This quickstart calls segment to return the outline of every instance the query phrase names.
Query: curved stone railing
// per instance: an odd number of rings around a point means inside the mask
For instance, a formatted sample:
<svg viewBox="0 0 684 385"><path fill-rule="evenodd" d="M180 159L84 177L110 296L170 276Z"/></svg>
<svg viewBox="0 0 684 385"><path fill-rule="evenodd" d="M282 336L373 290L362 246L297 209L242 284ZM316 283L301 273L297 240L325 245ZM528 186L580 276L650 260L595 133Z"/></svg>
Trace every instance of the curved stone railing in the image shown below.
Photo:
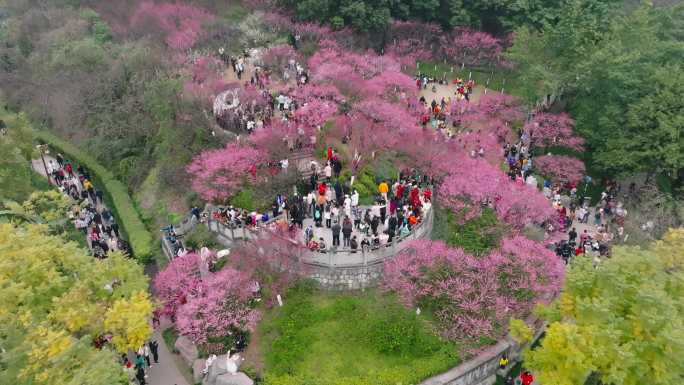
<svg viewBox="0 0 684 385"><path fill-rule="evenodd" d="M384 262L404 249L412 240L429 238L432 231L434 219L434 209L430 208L426 213L422 221L414 227L409 234L395 237L391 243L372 248L360 248L353 252L350 248L334 247L329 249L324 252L312 251L305 247L299 240L287 238L298 251L302 261L307 267L307 274L320 283L323 288L334 290L361 290L371 286L375 286L382 276ZM248 226L237 226L225 224L213 218L211 214L217 208L209 203L205 208L205 213L209 213L208 217L204 223L217 237L220 243L227 247L231 247L238 243L257 239L282 216L272 218L256 227ZM191 231L199 222L189 214L180 224L174 227L176 234L183 235ZM173 259L172 247L166 239L162 238L162 247L168 258Z"/></svg>

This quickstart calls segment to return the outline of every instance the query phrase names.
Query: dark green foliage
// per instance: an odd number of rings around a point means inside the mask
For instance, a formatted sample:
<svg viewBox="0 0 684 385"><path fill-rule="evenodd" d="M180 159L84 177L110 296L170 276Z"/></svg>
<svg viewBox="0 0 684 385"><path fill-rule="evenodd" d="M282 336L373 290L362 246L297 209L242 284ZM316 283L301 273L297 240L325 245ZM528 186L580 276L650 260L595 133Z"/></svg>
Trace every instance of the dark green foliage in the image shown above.
<svg viewBox="0 0 684 385"><path fill-rule="evenodd" d="M684 55L684 42L681 32L684 28L684 7L681 3L667 7L640 6L623 9L606 2L590 0L571 0L563 6L558 19L544 25L541 31L522 29L518 31L515 43L510 51L510 58L517 63L528 101L533 102L550 94L561 95L576 122L577 131L587 139L585 159L589 169L596 170L599 175L627 176L642 172L666 175L675 191L684 184L684 125L681 118L684 107L680 97L684 89L684 70L681 59Z"/></svg>
<svg viewBox="0 0 684 385"><path fill-rule="evenodd" d="M189 234L185 235L184 241L184 245L190 250L199 251L202 247L206 247L213 250L217 249L220 245L216 238L216 235L208 229L205 225L199 224Z"/></svg>
<svg viewBox="0 0 684 385"><path fill-rule="evenodd" d="M309 21L316 21L329 24L334 28L350 27L363 32L383 31L389 24L392 18L402 20L415 20L436 23L447 29L463 26L481 29L496 33L503 33L522 25L538 28L556 17L561 0L552 0L541 2L523 2L512 0L500 0L475 2L460 0L346 0L341 1L321 0L280 0L281 4L296 11L298 19Z"/></svg>

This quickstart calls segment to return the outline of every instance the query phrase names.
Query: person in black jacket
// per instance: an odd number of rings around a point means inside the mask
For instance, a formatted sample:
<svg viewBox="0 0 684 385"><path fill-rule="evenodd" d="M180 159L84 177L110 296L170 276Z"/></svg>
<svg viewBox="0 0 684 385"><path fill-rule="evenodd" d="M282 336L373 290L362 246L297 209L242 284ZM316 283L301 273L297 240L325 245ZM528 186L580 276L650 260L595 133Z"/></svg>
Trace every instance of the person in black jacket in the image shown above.
<svg viewBox="0 0 684 385"><path fill-rule="evenodd" d="M389 237L387 241L387 243L391 243L395 235L397 224L397 220L396 216L391 216L388 221L388 233Z"/></svg>
<svg viewBox="0 0 684 385"><path fill-rule="evenodd" d="M343 223L342 229L344 244L345 248L350 246L350 240L353 229L353 226L351 220L348 216L345 216Z"/></svg>
<svg viewBox="0 0 684 385"><path fill-rule="evenodd" d="M340 238L341 227L338 222L339 221L335 221L332 227L332 245L333 247L338 246L340 245L340 241L339 236Z"/></svg>
<svg viewBox="0 0 684 385"><path fill-rule="evenodd" d="M358 246L358 242L356 236L353 236L350 241L351 252L354 253L356 253L359 245Z"/></svg>

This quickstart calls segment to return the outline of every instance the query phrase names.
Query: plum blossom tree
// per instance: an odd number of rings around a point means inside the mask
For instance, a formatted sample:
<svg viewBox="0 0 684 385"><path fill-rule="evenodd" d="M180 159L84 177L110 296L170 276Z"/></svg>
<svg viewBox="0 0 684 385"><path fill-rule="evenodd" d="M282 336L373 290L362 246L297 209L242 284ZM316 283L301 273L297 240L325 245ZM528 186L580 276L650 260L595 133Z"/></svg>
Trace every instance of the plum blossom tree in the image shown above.
<svg viewBox="0 0 684 385"><path fill-rule="evenodd" d="M195 343L205 343L209 337L223 337L231 327L243 330L253 330L260 317L260 313L252 307L250 302L255 297L254 284L249 275L229 267L225 267L218 272L210 274L202 280L196 291L187 297L187 301L178 308L176 314L176 325L179 332L188 337Z"/></svg>
<svg viewBox="0 0 684 385"><path fill-rule="evenodd" d="M497 65L501 62L501 54L503 50L503 46L502 41L484 32L480 32L465 28L455 30L452 34L441 37L441 45L445 58L453 63L463 63L468 66L473 66L477 67Z"/></svg>
<svg viewBox="0 0 684 385"><path fill-rule="evenodd" d="M345 98L335 86L331 84L317 84L309 83L296 89L289 95L292 97L300 104L319 99L333 101L337 103L344 103Z"/></svg>
<svg viewBox="0 0 684 385"><path fill-rule="evenodd" d="M556 181L565 181L573 183L579 182L585 174L585 164L579 159L574 157L561 155L545 155L534 158L534 167L542 174L551 178Z"/></svg>
<svg viewBox="0 0 684 385"><path fill-rule="evenodd" d="M237 143L229 143L222 149L205 151L196 156L186 168L192 179L192 188L204 199L209 201L227 199L239 189L246 182L256 182L258 178L258 166L264 163L266 155L263 151L250 146Z"/></svg>
<svg viewBox="0 0 684 385"><path fill-rule="evenodd" d="M189 78L184 84L184 92L186 96L190 96L201 100L207 103L212 102L215 96L227 87L227 83L223 80L221 71L223 67L222 63L216 58L212 56L203 55L195 58L192 62L186 64L186 72L188 72Z"/></svg>
<svg viewBox="0 0 684 385"><path fill-rule="evenodd" d="M463 101L454 101L450 108L450 112L453 119L462 125L471 129L477 129L496 134L500 141L504 141L510 134L510 126L515 122L521 121L524 116L518 99L510 95L493 92L482 96L477 103L470 103Z"/></svg>
<svg viewBox="0 0 684 385"><path fill-rule="evenodd" d="M134 12L131 21L132 28L150 32L161 35L167 46L173 50L180 51L184 51L194 46L197 41L203 32L203 24L213 20L214 16L202 8L190 5L179 3L157 3L150 1L143 1Z"/></svg>
<svg viewBox="0 0 684 385"><path fill-rule="evenodd" d="M280 44L269 48L262 54L262 61L265 67L270 70L279 72L283 68L288 65L290 59L298 60L298 55L291 45L284 44Z"/></svg>
<svg viewBox="0 0 684 385"><path fill-rule="evenodd" d="M541 224L554 217L555 212L545 197L535 187L511 181L501 170L482 159L463 156L454 162L449 174L444 180L438 190L440 198L446 206L457 212L467 208L465 219L469 219L479 214L482 204L488 204L495 210L497 217L519 230L528 224Z"/></svg>
<svg viewBox="0 0 684 385"><path fill-rule="evenodd" d="M383 289L397 293L409 306L418 306L432 312L438 321L442 335L451 340L468 342L484 336L495 338L504 335L509 317L525 317L537 302L549 301L559 291L563 278L563 265L554 254L540 244L522 237L518 236L502 240L502 247L481 258L466 254L463 250L449 247L441 241L414 241L396 257L385 262Z"/></svg>
<svg viewBox="0 0 684 385"><path fill-rule="evenodd" d="M583 138L575 135L573 131L574 125L574 120L566 113L557 114L547 113L539 113L532 118L523 128L524 133L528 135L531 146L539 147L562 146L578 151L583 149L584 142Z"/></svg>
<svg viewBox="0 0 684 385"><path fill-rule="evenodd" d="M338 107L333 101L312 100L312 101L305 103L295 110L295 120L299 123L304 125L309 128L317 129L338 113ZM312 129L306 130L310 135L311 133Z"/></svg>
<svg viewBox="0 0 684 385"><path fill-rule="evenodd" d="M156 275L153 283L154 295L161 301L162 305L161 311L163 315L174 316L180 306L187 302L188 296L192 296L197 291L201 281L199 272L200 262L200 256L195 253L189 253L183 256L180 256L172 260L167 267Z"/></svg>

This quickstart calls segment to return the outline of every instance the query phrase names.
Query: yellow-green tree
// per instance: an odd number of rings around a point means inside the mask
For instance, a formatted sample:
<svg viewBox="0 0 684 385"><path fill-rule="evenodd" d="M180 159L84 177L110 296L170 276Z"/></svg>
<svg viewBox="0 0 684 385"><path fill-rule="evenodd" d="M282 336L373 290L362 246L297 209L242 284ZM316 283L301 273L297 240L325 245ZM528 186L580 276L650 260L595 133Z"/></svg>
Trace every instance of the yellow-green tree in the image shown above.
<svg viewBox="0 0 684 385"><path fill-rule="evenodd" d="M540 383L547 385L583 385L590 375L605 384L637 385L646 383L656 385L680 385L684 377L684 256L684 229L672 230L660 241L648 248L630 247L617 247L611 257L596 268L588 258L579 258L573 263L566 278L566 284L560 299L544 312L551 323L540 347L525 354L525 365L537 372Z"/></svg>
<svg viewBox="0 0 684 385"><path fill-rule="evenodd" d="M105 260L94 259L83 249L74 243L66 243L58 236L48 235L46 226L30 224L19 226L0 224L0 344L6 351L0 356L0 378L9 379L16 384L121 384L121 371L114 359L115 351L109 347L99 350L94 347L93 340L102 335L112 335L116 350L124 351L128 348L136 348L152 334L148 324L152 305L146 293L148 282L139 265L117 253L113 253ZM114 315L120 309L122 314Z"/></svg>

